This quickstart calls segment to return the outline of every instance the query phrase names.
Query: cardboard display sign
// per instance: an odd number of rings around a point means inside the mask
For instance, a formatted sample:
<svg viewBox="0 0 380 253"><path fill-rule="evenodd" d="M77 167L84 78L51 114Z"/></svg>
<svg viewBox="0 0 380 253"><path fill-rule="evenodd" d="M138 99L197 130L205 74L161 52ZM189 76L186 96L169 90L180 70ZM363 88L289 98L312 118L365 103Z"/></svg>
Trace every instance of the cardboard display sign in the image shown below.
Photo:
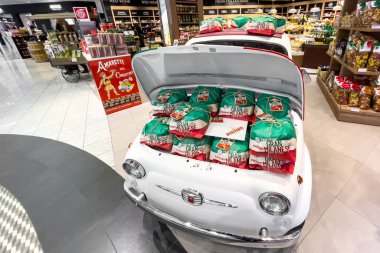
<svg viewBox="0 0 380 253"><path fill-rule="evenodd" d="M210 122L209 126L205 135L210 136L222 138L227 138L227 139L243 141L246 139L246 134L248 126L248 122L246 121L239 120L227 118L219 118L215 119L215 118Z"/></svg>
<svg viewBox="0 0 380 253"><path fill-rule="evenodd" d="M103 104L103 106L107 115L119 111L141 104L141 98L135 75L134 74L131 65L131 57L129 56L124 56L110 57L92 60L89 61L89 65L93 74L97 88Z"/></svg>

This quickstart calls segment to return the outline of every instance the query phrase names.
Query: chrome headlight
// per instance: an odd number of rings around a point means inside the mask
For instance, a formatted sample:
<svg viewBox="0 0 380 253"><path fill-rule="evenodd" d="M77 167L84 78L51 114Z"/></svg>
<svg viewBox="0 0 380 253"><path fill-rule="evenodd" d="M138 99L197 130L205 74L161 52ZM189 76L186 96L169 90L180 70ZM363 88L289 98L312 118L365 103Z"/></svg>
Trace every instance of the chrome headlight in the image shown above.
<svg viewBox="0 0 380 253"><path fill-rule="evenodd" d="M138 162L132 159L126 159L126 160L123 164L123 168L126 172L127 174L132 176L135 178L139 179L145 176L145 170L142 165Z"/></svg>
<svg viewBox="0 0 380 253"><path fill-rule="evenodd" d="M283 195L278 193L272 192L268 192L261 195L260 194L259 200L260 206L263 210L269 214L277 216L281 216L287 214L290 208L290 201Z"/></svg>

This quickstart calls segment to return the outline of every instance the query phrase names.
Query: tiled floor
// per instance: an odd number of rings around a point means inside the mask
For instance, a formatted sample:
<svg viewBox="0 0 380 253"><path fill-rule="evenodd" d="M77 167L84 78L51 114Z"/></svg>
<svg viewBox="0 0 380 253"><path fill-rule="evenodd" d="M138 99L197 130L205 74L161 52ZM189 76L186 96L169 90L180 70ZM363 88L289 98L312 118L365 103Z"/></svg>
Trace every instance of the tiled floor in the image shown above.
<svg viewBox="0 0 380 253"><path fill-rule="evenodd" d="M108 121L101 104L98 94L90 76L84 73L80 82L74 84L66 82L61 76L60 70L52 68L49 63L36 63L30 59L8 59L0 58L0 86L1 90L0 97L0 134L19 134L43 137L64 142L85 150L100 158L114 168L114 161Z"/></svg>
<svg viewBox="0 0 380 253"><path fill-rule="evenodd" d="M306 86L306 118L304 123L305 139L310 151L313 167L313 190L311 210L295 252L380 252L380 171L380 127L337 122L314 80ZM0 94L0 133L14 133L44 136L71 144L92 153L112 166L119 173L124 176L121 166L125 153L138 132L149 119L149 112L151 108L148 103L124 111L109 115L108 120L103 111L97 95L89 78L74 85L65 82L59 75L58 70L52 69L47 63L36 64L29 60L20 60L6 61L0 60L1 73L0 86L3 90Z"/></svg>
<svg viewBox="0 0 380 253"><path fill-rule="evenodd" d="M69 145L43 138L18 135L0 135L0 252L4 253L8 252L37 253L36 249L38 245L33 243L40 241L44 253L113 253L117 252L136 253L186 253L174 236L166 226L158 222L153 216L144 212L128 199L123 188L123 179L107 165L95 157L81 150ZM16 197L11 199L9 194L4 195L4 188ZM31 222L28 222L23 210L26 210ZM32 233L35 229L38 238Z"/></svg>

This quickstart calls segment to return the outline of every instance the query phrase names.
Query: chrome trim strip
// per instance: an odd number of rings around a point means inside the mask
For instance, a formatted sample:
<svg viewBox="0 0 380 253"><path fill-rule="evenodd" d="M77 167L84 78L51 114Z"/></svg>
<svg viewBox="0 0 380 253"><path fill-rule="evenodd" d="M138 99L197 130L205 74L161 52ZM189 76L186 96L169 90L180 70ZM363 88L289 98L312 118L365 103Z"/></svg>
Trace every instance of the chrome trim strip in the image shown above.
<svg viewBox="0 0 380 253"><path fill-rule="evenodd" d="M207 199L203 198L203 203L211 205L226 207L233 208L238 208L238 206L234 204L231 204L218 201ZM182 197L182 196L181 192L179 192L173 189L160 185L155 185L159 188L168 192Z"/></svg>
<svg viewBox="0 0 380 253"><path fill-rule="evenodd" d="M168 192L176 195L181 196L181 192L179 192L173 189L160 185L156 185L157 187L164 190Z"/></svg>
<svg viewBox="0 0 380 253"><path fill-rule="evenodd" d="M261 248L286 248L295 245L301 233L301 228L287 235L275 237L268 237L268 236L259 238L236 235L224 232L212 230L190 222L176 217L159 209L152 206L147 202L143 199L139 198L135 189L129 188L126 182L124 184L124 189L128 197L137 205L141 208L157 217L159 219L171 225L185 230L203 235L210 239L221 243L238 246Z"/></svg>
<svg viewBox="0 0 380 253"><path fill-rule="evenodd" d="M206 199L205 199L202 201L206 204L214 205L219 206L221 206L233 208L238 208L238 206L233 204L230 204L222 202Z"/></svg>

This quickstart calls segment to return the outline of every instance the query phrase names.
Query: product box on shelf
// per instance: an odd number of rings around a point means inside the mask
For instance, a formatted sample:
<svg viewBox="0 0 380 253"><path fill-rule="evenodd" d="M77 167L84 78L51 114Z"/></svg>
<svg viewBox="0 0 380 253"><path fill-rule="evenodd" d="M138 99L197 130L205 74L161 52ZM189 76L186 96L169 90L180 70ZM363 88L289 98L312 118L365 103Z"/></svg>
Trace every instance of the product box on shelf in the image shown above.
<svg viewBox="0 0 380 253"><path fill-rule="evenodd" d="M113 46L103 45L93 45L88 47L91 58L95 59L96 58L108 57L112 56L116 56L116 54L115 50Z"/></svg>

